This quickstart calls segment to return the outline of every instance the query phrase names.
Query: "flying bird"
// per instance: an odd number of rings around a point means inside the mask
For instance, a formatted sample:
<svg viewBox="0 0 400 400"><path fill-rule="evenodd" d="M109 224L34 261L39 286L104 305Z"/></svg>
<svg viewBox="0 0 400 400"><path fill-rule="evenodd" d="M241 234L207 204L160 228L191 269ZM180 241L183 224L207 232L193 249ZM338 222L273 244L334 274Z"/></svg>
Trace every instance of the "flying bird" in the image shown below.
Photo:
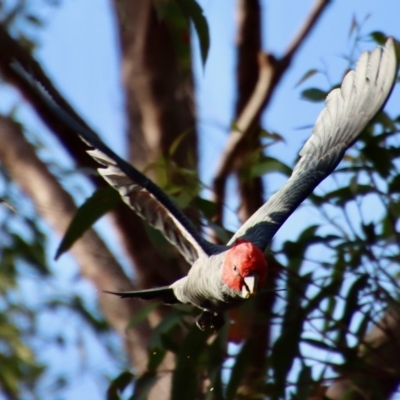
<svg viewBox="0 0 400 400"><path fill-rule="evenodd" d="M75 130L80 137L94 149L87 151L102 167L98 169L101 176L118 191L125 203L151 226L161 231L191 265L190 273L168 286L144 290L121 292L108 291L123 298L157 299L167 304L189 303L203 310L196 320L198 328L218 330L224 323L223 312L242 303L262 288L267 276L268 267L263 253L277 231L297 207L311 194L315 187L333 171L341 160L347 148L352 145L369 122L380 110L391 93L397 73L397 65L394 41L389 37L384 48L377 47L371 52L365 52L360 56L355 71L348 72L340 87L330 92L313 129L312 134L299 153L301 157L285 185L278 191L244 223L225 246L214 244L204 239L189 220L160 188L131 165L119 157L96 136L72 118L16 63L13 67L43 98L52 112L61 120Z"/></svg>

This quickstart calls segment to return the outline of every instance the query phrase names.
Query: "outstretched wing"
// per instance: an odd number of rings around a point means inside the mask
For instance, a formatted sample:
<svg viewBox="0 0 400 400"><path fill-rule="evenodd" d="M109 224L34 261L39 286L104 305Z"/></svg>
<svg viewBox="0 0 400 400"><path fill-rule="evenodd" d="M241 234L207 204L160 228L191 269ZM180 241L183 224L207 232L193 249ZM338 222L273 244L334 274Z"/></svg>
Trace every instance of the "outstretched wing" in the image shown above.
<svg viewBox="0 0 400 400"><path fill-rule="evenodd" d="M87 151L90 156L106 167L97 169L99 173L112 187L118 191L123 201L151 226L161 231L166 238L175 246L191 265L202 254L212 254L215 250L216 246L203 239L192 224L183 213L179 210L165 193L151 181L130 165L117 157L110 151L106 154L104 146L101 148L97 145L89 143L96 149Z"/></svg>
<svg viewBox="0 0 400 400"><path fill-rule="evenodd" d="M105 178L107 182L119 192L122 198L135 212L152 226L161 231L166 238L175 246L190 264L204 254L210 255L219 250L217 246L205 240L190 221L175 205L171 200L160 188L131 165L118 156L95 135L66 113L50 96L40 84L33 79L18 62L11 65L17 74L41 97L53 114L73 130L87 143L95 149L87 152L106 168L99 168L99 173Z"/></svg>
<svg viewBox="0 0 400 400"><path fill-rule="evenodd" d="M341 160L347 148L351 146L369 122L382 107L389 96L393 87L397 71L397 63L393 38L388 38L384 49L377 47L371 53L365 52L361 55L355 71L350 71L345 77L340 89L335 89L327 96L325 109L321 113L317 120L311 136L300 152L301 157L287 183L277 192L241 227L229 242L230 245L238 238L244 237L255 244L261 249L265 249L278 229L298 206L303 201L309 196L317 185L333 171Z"/></svg>

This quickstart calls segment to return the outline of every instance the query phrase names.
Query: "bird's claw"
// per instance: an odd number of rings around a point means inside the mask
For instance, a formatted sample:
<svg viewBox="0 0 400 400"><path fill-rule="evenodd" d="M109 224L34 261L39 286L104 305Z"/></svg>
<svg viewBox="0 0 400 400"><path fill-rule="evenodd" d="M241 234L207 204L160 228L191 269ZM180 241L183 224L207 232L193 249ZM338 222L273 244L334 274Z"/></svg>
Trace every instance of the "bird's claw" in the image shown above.
<svg viewBox="0 0 400 400"><path fill-rule="evenodd" d="M209 311L204 311L196 317L196 324L198 328L204 331L204 330L209 329L215 332L218 332L222 327L225 323L225 319L223 315L223 314L208 312Z"/></svg>

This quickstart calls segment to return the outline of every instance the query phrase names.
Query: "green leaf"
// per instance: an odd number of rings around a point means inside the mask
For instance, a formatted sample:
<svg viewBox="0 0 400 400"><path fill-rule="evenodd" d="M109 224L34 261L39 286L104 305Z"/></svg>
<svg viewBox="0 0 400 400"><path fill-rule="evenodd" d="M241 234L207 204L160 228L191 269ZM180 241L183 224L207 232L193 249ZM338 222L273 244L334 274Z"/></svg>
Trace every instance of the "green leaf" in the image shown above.
<svg viewBox="0 0 400 400"><path fill-rule="evenodd" d="M346 336L353 316L355 312L359 310L359 303L358 301L360 293L363 290L368 286L368 275L364 274L357 278L351 286L347 294L346 299L345 305L342 316L339 322L340 329L339 334L339 341L344 347L346 344Z"/></svg>
<svg viewBox="0 0 400 400"><path fill-rule="evenodd" d="M135 382L135 386L134 393L130 398L129 400L147 400L148 396L149 393L151 389L157 381L159 377L158 375L153 372L146 372L136 381Z"/></svg>
<svg viewBox="0 0 400 400"><path fill-rule="evenodd" d="M334 279L330 284L322 288L308 303L305 307L305 313L308 315L318 307L322 301L328 298L336 296L339 292L343 283L343 280L338 280Z"/></svg>
<svg viewBox="0 0 400 400"><path fill-rule="evenodd" d="M299 346L303 324L303 315L302 310L298 307L288 307L287 308L290 312L291 316L290 321L287 317L284 322L281 334L274 344L271 356L272 356L272 365L274 378L278 395L283 397L285 390L288 375L295 360L295 359L299 354Z"/></svg>
<svg viewBox="0 0 400 400"><path fill-rule="evenodd" d="M143 307L137 312L135 314L130 320L127 326L127 329L135 327L138 324L146 319L150 313L154 311L159 305L157 302L152 302L154 303L150 303Z"/></svg>
<svg viewBox="0 0 400 400"><path fill-rule="evenodd" d="M306 365L302 365L304 366L299 374L297 384L297 394L296 398L300 400L301 399L308 399L312 397L314 390L314 381L312 377L312 368Z"/></svg>
<svg viewBox="0 0 400 400"><path fill-rule="evenodd" d="M205 351L206 343L209 336L209 332L201 331L197 326L193 325L191 329L185 338L181 346L176 362L176 366L172 380L172 391L171 400L193 400L198 398L198 385L197 378L199 366L199 358L202 352Z"/></svg>
<svg viewBox="0 0 400 400"><path fill-rule="evenodd" d="M305 90L301 92L301 97L306 100L314 102L320 102L325 100L328 94L328 92L315 88L311 88Z"/></svg>
<svg viewBox="0 0 400 400"><path fill-rule="evenodd" d="M340 188L336 190L332 191L321 197L322 199L327 200L334 200L334 203L339 206L344 206L347 202L355 200L355 197L359 195L365 195L371 193L376 193L376 189L369 185L363 185L359 184L354 187L348 186Z"/></svg>
<svg viewBox="0 0 400 400"><path fill-rule="evenodd" d="M307 80L308 79L320 71L316 70L317 69L310 69L310 70L306 72L296 84L295 87L297 87Z"/></svg>
<svg viewBox="0 0 400 400"><path fill-rule="evenodd" d="M203 14L203 11L199 4L194 0L176 0L183 13L190 19L193 24L198 36L200 45L201 56L203 65L205 65L207 58L210 45L210 41L209 30L207 22Z"/></svg>
<svg viewBox="0 0 400 400"><path fill-rule="evenodd" d="M222 380L223 370L221 367L224 362L227 350L228 323L219 331L217 336L210 345L207 352L203 352L202 356L205 356L205 365L207 366L210 382L205 400L226 400L224 393L224 388L225 384Z"/></svg>
<svg viewBox="0 0 400 400"><path fill-rule="evenodd" d="M148 372L155 373L157 369L163 360L166 354L167 354L167 350L163 349L153 349L149 352L148 357L148 364L147 366Z"/></svg>
<svg viewBox="0 0 400 400"><path fill-rule="evenodd" d="M197 207L204 215L207 220L209 220L214 217L217 209L216 206L215 202L205 199L201 197L197 196L193 201L193 205Z"/></svg>
<svg viewBox="0 0 400 400"><path fill-rule="evenodd" d="M20 236L16 234L12 234L11 236L13 240L13 245L12 247L15 254L16 255L27 262L33 267L41 274L45 276L50 274L50 270L48 269L46 261L44 245L38 242L34 243L28 243Z"/></svg>
<svg viewBox="0 0 400 400"><path fill-rule="evenodd" d="M132 381L134 377L132 373L128 371L124 371L114 379L111 382L108 388L107 393L107 400L120 400L120 398L119 394L122 394L125 389Z"/></svg>
<svg viewBox="0 0 400 400"><path fill-rule="evenodd" d="M390 172L393 168L393 156L392 152L388 149L378 146L373 143L368 143L362 150L363 155L371 162L373 166L375 171L379 173L382 178L388 178Z"/></svg>
<svg viewBox="0 0 400 400"><path fill-rule="evenodd" d="M366 224L362 223L361 226L365 235L365 236L367 243L371 244L371 245L375 244L376 239L375 226L373 222L372 222L368 224Z"/></svg>
<svg viewBox="0 0 400 400"><path fill-rule="evenodd" d="M73 245L98 219L111 210L121 201L121 199L117 191L110 187L99 188L90 198L88 198L82 206L80 206L70 224L57 250L55 258L56 260Z"/></svg>
<svg viewBox="0 0 400 400"><path fill-rule="evenodd" d="M150 340L149 347L151 349L164 349L162 338L162 336L167 334L177 326L181 322L182 316L177 310L173 310L175 311L168 315L157 325L157 327L153 330L153 334Z"/></svg>
<svg viewBox="0 0 400 400"><path fill-rule="evenodd" d="M270 139L274 142L285 142L285 140L283 136L275 132L270 132L264 129L261 129L259 135L260 138L265 138Z"/></svg>
<svg viewBox="0 0 400 400"><path fill-rule="evenodd" d="M75 296L72 301L73 310L79 315L81 316L86 323L93 328L95 332L104 332L108 330L108 325L104 319L98 318L90 311L86 307L81 297Z"/></svg>
<svg viewBox="0 0 400 400"><path fill-rule="evenodd" d="M237 390L244 376L250 362L252 353L251 349L254 345L254 341L250 339L245 342L240 351L236 357L235 363L232 369L230 378L227 387L226 392L226 396L227 400L234 399L237 393Z"/></svg>
<svg viewBox="0 0 400 400"><path fill-rule="evenodd" d="M396 175L389 184L389 192L392 193L400 193L400 175Z"/></svg>
<svg viewBox="0 0 400 400"><path fill-rule="evenodd" d="M290 176L292 172L291 168L282 162L273 157L263 156L259 162L251 167L250 173L250 177L254 178L255 177L259 177L271 172L280 172L287 176Z"/></svg>
<svg viewBox="0 0 400 400"><path fill-rule="evenodd" d="M171 145L168 152L169 156L172 157L175 153L177 149L182 142L192 130L193 129L188 129L176 137L172 144Z"/></svg>
<svg viewBox="0 0 400 400"><path fill-rule="evenodd" d="M370 33L370 37L378 44L380 45L384 45L386 43L387 37L383 32L379 31L372 31L374 32Z"/></svg>

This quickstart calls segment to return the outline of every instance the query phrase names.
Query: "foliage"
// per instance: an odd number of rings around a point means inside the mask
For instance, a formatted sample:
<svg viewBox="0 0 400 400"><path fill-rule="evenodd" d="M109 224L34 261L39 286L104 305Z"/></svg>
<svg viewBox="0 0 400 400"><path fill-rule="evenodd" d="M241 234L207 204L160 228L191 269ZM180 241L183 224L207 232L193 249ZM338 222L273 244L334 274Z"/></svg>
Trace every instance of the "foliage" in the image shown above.
<svg viewBox="0 0 400 400"><path fill-rule="evenodd" d="M399 171L400 143L397 137L400 126L400 115L391 116L383 112L373 121L326 185L316 191L307 202L307 206L320 216L321 224L305 227L294 241L288 240L272 247L271 253L282 265L278 282L285 292L278 292L274 308L267 310L252 310L258 323L268 321L272 335L265 357L267 361L262 381L251 396L241 391L241 384L252 367L248 351L254 344L253 337L237 345L227 345L229 338L228 327L213 336L208 332L201 332L193 323L193 311L184 306L174 308L153 330L148 345L148 361L146 370L140 374L126 370L126 365L119 364L121 372L111 380L107 393L107 399L144 399L158 380L160 373L158 369L169 352L174 355L175 367L172 373L171 399L232 399L236 398L307 399L339 373L363 369L362 361L357 357L358 349L370 327L378 322L383 310L398 299L399 253L400 184ZM15 207L16 213L0 202L0 223L2 239L0 243L0 366L0 388L11 399L38 395L38 385L48 366L40 361L34 344L40 311L24 297L24 280L27 276L50 285L53 275L42 223L35 218L29 204L3 171L0 198ZM171 145L170 154L162 154L155 163L148 166L148 171L154 172L160 185L181 208L194 205L200 210L202 222L213 228L214 203L202 197L197 173L178 166L173 159L173 154L180 143L182 136ZM200 44L202 60L205 64L210 44L207 23L200 7L194 0L177 0L158 4L158 14L174 29L178 38L188 31L187 18L193 23ZM108 335L108 325L96 310L91 309L80 295L73 293L66 298L43 298L40 306L53 313L65 308L92 330L114 358L119 356ZM120 200L108 189L98 191L80 207L57 252L57 257L67 250L99 218L110 210ZM244 157L243 171L249 180L263 176L265 180L277 173L289 176L292 168L271 151L272 145L284 140L281 134L259 131L263 146ZM301 92L305 100L320 103L337 84L327 88L307 88ZM145 305L130 321L128 328L133 329L148 318L158 305ZM190 53L183 49L179 59L185 67L190 68ZM299 85L312 78L318 70L312 69L299 80ZM369 35L376 43L382 43L382 32L374 32ZM184 185L170 184L169 175L179 176ZM151 239L159 245L161 239L150 231ZM220 238L230 235L219 225ZM31 23L38 23L36 16L27 16ZM63 337L53 337L52 342L68 340ZM58 376L61 390L66 383Z"/></svg>

